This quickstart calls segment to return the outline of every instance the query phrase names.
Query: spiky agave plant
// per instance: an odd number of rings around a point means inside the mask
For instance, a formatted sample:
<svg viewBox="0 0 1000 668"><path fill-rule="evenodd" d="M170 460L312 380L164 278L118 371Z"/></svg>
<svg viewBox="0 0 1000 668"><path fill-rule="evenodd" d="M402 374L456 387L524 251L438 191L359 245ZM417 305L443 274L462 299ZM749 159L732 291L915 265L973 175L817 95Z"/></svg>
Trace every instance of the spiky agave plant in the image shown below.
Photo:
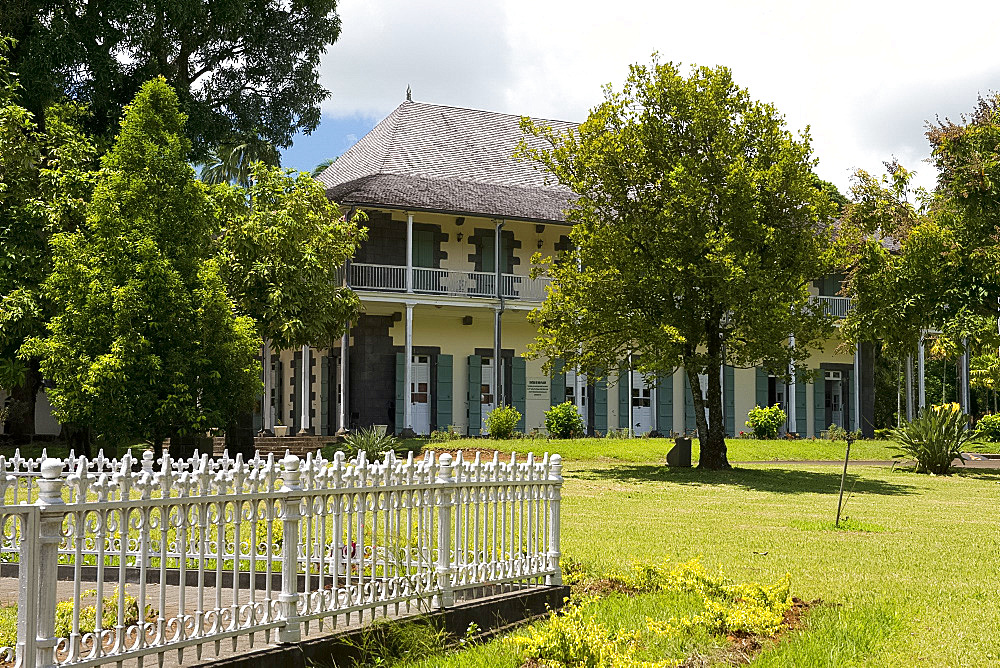
<svg viewBox="0 0 1000 668"><path fill-rule="evenodd" d="M898 456L915 458L917 472L925 472L937 474L948 474L954 459L961 458L961 453L967 446L978 442L978 435L970 428L968 418L957 404L952 403L926 409L915 419L892 431L892 438L898 444L891 448Z"/></svg>

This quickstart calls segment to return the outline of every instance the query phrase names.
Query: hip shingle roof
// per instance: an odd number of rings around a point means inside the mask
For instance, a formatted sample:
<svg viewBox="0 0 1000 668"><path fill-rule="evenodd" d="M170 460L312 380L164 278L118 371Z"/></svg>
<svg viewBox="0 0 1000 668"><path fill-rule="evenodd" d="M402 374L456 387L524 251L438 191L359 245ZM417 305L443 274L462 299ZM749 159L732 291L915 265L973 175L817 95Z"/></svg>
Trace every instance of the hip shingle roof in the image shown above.
<svg viewBox="0 0 1000 668"><path fill-rule="evenodd" d="M530 163L514 159L513 154L522 137L531 146L545 147L544 143L521 132L519 116L484 111L426 104L406 101L318 176L331 198L342 204L407 208L493 217L559 222L565 221L565 210L571 206L573 193ZM576 124L560 121L538 121L560 132L573 128Z"/></svg>

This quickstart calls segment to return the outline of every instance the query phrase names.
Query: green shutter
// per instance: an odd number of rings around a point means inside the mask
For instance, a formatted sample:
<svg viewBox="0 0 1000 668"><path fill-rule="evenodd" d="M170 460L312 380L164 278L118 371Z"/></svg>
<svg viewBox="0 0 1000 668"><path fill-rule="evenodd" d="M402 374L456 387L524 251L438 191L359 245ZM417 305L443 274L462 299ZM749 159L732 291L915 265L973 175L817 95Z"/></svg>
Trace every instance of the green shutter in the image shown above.
<svg viewBox="0 0 1000 668"><path fill-rule="evenodd" d="M468 360L468 400L467 404L468 432L469 436L479 436L481 432L482 415L481 410L482 361L482 357L478 355L469 355Z"/></svg>
<svg viewBox="0 0 1000 668"><path fill-rule="evenodd" d="M685 396L684 413L685 431L693 435L697 428L692 390L689 378L685 370L683 377L684 377L684 398Z"/></svg>
<svg viewBox="0 0 1000 668"><path fill-rule="evenodd" d="M330 410L329 403L329 356L325 353L320 359L321 364L320 375L320 435L326 436L330 434L329 421Z"/></svg>
<svg viewBox="0 0 1000 668"><path fill-rule="evenodd" d="M603 378L598 380L595 386L594 403L595 412L594 429L600 435L606 434L608 429L608 413L607 409L608 399L608 391L607 380Z"/></svg>
<svg viewBox="0 0 1000 668"><path fill-rule="evenodd" d="M263 427L263 419L264 411L268 410L270 403L270 397L266 396L262 393L260 400L255 406L252 419L252 427L254 434L258 433ZM263 355L257 358L261 364L261 369L264 374L270 373L270 369L263 369Z"/></svg>
<svg viewBox="0 0 1000 668"><path fill-rule="evenodd" d="M769 396L768 388L769 380L769 376L766 370L762 367L756 367L755 382L755 398L756 406L763 408L770 406L768 402Z"/></svg>
<svg viewBox="0 0 1000 668"><path fill-rule="evenodd" d="M283 403L283 394L285 390L283 383L284 379L284 365L280 358L280 352L276 352L277 358L274 365L275 369L274 384L272 390L274 409L274 414L276 419L276 423L284 424Z"/></svg>
<svg viewBox="0 0 1000 668"><path fill-rule="evenodd" d="M404 424L404 403L407 397L407 388L405 388L405 354L397 352L396 357L395 402L395 433L400 434L407 425Z"/></svg>
<svg viewBox="0 0 1000 668"><path fill-rule="evenodd" d="M566 397L565 393L566 387L566 380L564 370L564 362L560 359L554 359L550 387L550 406L558 405L566 401Z"/></svg>
<svg viewBox="0 0 1000 668"><path fill-rule="evenodd" d="M434 266L434 232L429 230L417 230L413 232L413 265L416 267L422 267L429 268Z"/></svg>
<svg viewBox="0 0 1000 668"><path fill-rule="evenodd" d="M436 356L437 372L437 385L435 389L437 405L435 420L437 430L446 430L454 423L453 410L453 359L451 355L440 354Z"/></svg>
<svg viewBox="0 0 1000 668"><path fill-rule="evenodd" d="M734 398L734 368L729 365L725 365L723 369L724 397L724 419L726 434L728 438L734 438L736 434L735 403Z"/></svg>
<svg viewBox="0 0 1000 668"><path fill-rule="evenodd" d="M664 436L671 436L673 431L673 375L667 375L659 378L659 382L657 388L657 430Z"/></svg>
<svg viewBox="0 0 1000 668"><path fill-rule="evenodd" d="M814 382L814 436L819 437L822 431L827 429L828 425L824 424L826 419L825 402L825 374L821 368Z"/></svg>
<svg viewBox="0 0 1000 668"><path fill-rule="evenodd" d="M619 374L618 382L619 406L619 426L622 430L630 428L629 421L629 379L628 381L630 371L624 368Z"/></svg>
<svg viewBox="0 0 1000 668"><path fill-rule="evenodd" d="M495 272L495 237L491 234L485 234L482 238L482 272Z"/></svg>
<svg viewBox="0 0 1000 668"><path fill-rule="evenodd" d="M523 432L525 431L526 423L526 366L525 359L516 355L512 360L512 384L511 391L513 407L519 411L521 418L518 423L517 428Z"/></svg>
<svg viewBox="0 0 1000 668"><path fill-rule="evenodd" d="M795 429L800 437L805 437L807 430L807 411L805 374L800 374L801 378L797 378L795 394L796 418L796 422Z"/></svg>

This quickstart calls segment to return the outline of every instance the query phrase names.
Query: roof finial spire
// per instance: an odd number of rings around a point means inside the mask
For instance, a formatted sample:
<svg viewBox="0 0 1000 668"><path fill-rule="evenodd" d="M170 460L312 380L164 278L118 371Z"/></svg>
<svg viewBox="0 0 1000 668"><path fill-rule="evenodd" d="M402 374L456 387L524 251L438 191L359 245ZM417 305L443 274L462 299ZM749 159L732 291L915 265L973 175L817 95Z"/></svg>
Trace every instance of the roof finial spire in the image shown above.
<svg viewBox="0 0 1000 668"><path fill-rule="evenodd" d="M408 85L406 91L406 100L410 102L412 102L412 92L410 87L408 83Z"/></svg>

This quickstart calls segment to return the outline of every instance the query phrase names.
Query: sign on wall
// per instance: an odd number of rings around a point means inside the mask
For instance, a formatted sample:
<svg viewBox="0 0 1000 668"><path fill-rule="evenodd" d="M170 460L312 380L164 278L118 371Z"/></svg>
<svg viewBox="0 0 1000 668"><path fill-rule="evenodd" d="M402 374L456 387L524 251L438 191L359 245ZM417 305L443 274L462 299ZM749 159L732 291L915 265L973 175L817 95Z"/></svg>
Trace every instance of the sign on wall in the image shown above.
<svg viewBox="0 0 1000 668"><path fill-rule="evenodd" d="M547 377L542 377L538 378L527 378L527 399L543 400L548 401L550 398L550 379Z"/></svg>

